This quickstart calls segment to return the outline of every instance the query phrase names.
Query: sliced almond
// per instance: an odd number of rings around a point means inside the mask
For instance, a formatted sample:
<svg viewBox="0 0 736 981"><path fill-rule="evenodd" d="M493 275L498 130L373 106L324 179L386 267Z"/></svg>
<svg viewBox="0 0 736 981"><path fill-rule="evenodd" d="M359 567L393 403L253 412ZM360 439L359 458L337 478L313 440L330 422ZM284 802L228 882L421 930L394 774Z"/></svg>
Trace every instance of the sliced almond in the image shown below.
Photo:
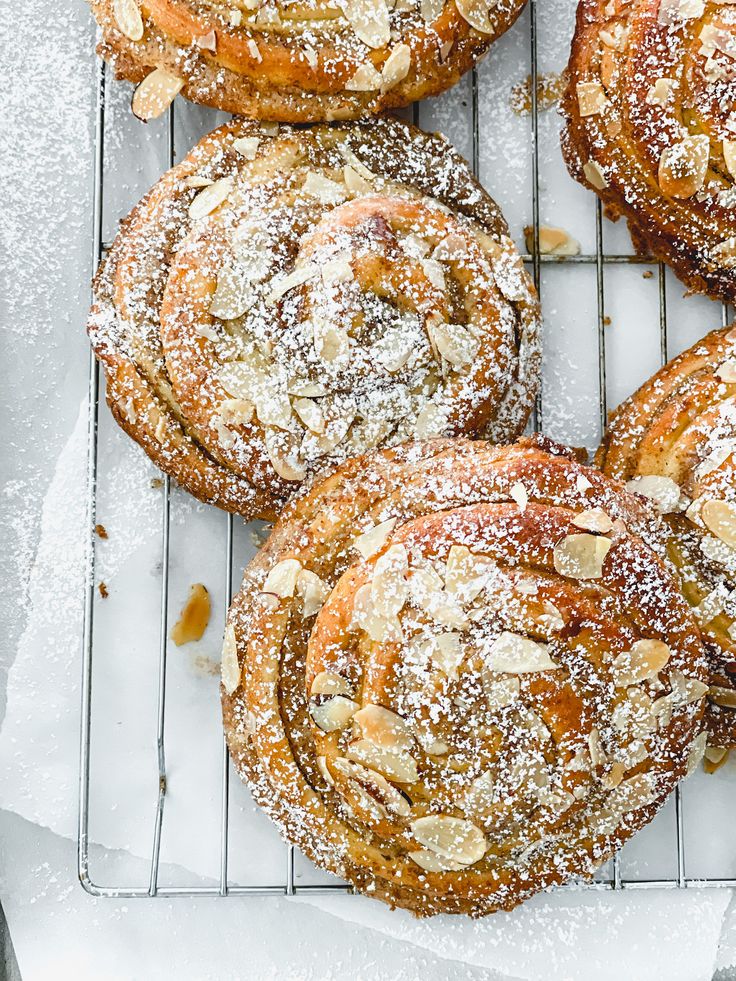
<svg viewBox="0 0 736 981"><path fill-rule="evenodd" d="M293 597L299 573L303 570L299 559L286 559L277 563L269 572L263 586L263 591L274 594L281 598Z"/></svg>
<svg viewBox="0 0 736 981"><path fill-rule="evenodd" d="M597 533L606 534L613 529L613 522L609 515L601 508L593 508L582 512L576 516L572 523L577 527L583 530Z"/></svg>
<svg viewBox="0 0 736 981"><path fill-rule="evenodd" d="M310 707L310 714L317 727L327 733L339 731L345 728L359 707L357 703L342 695L336 695L320 702L311 702Z"/></svg>
<svg viewBox="0 0 736 981"><path fill-rule="evenodd" d="M227 199L232 190L233 184L232 178L227 177L219 180L201 190L192 201L188 210L189 217L194 220L200 219L210 214Z"/></svg>
<svg viewBox="0 0 736 981"><path fill-rule="evenodd" d="M376 91L380 89L382 82L382 76L371 62L366 62L358 67L350 79L346 82L345 87L347 91Z"/></svg>
<svg viewBox="0 0 736 981"><path fill-rule="evenodd" d="M216 52L217 48L217 36L214 29L203 35L196 36L194 40L196 45L200 48L207 51Z"/></svg>
<svg viewBox="0 0 736 981"><path fill-rule="evenodd" d="M237 643L235 631L233 624L228 624L225 632L221 658L221 675L223 687L228 695L232 695L240 684L241 676L241 670L237 654Z"/></svg>
<svg viewBox="0 0 736 981"><path fill-rule="evenodd" d="M512 499L517 505L522 513L525 511L528 504L528 494L524 484L520 482L516 482L510 489L509 494Z"/></svg>
<svg viewBox="0 0 736 981"><path fill-rule="evenodd" d="M702 519L707 528L720 540L731 547L736 547L736 504L725 500L708 500L702 506L700 513Z"/></svg>
<svg viewBox="0 0 736 981"><path fill-rule="evenodd" d="M320 271L319 267L316 263L308 262L300 266L295 268L292 272L278 279L274 284L268 297L270 302L276 302L290 290L299 286L320 275Z"/></svg>
<svg viewBox="0 0 736 981"><path fill-rule="evenodd" d="M380 551L390 535L396 523L397 518L391 518L374 526L363 533L355 539L353 545L366 560L376 554Z"/></svg>
<svg viewBox="0 0 736 981"><path fill-rule="evenodd" d="M489 0L455 0L455 4L458 11L463 18L472 27L482 33L491 34L494 32L494 27L489 14Z"/></svg>
<svg viewBox="0 0 736 981"><path fill-rule="evenodd" d="M707 773L712 774L718 769L727 761L729 754L729 749L721 747L713 747L709 746L705 748L704 757L704 768Z"/></svg>
<svg viewBox="0 0 736 981"><path fill-rule="evenodd" d="M377 704L367 704L356 713L354 720L360 727L360 733L363 739L383 748L410 751L414 745L414 739L404 719L399 715L391 710Z"/></svg>
<svg viewBox="0 0 736 981"><path fill-rule="evenodd" d="M673 704L682 706L694 703L702 699L709 689L708 685L698 679L689 677L677 670L670 671L670 685L672 690Z"/></svg>
<svg viewBox="0 0 736 981"><path fill-rule="evenodd" d="M375 770L388 779L400 783L415 783L419 777L415 759L406 751L381 747L366 739L362 739L350 744L347 753L348 758L364 765L370 769Z"/></svg>
<svg viewBox="0 0 736 981"><path fill-rule="evenodd" d="M678 142L666 148L661 154L658 171L659 186L664 194L679 199L689 198L703 187L708 168L710 148L710 139L706 134L685 136Z"/></svg>
<svg viewBox="0 0 736 981"><path fill-rule="evenodd" d="M652 639L642 639L634 643L629 651L624 652L617 656L612 663L612 669L614 673L617 687L626 687L637 684L655 676L663 669L670 659L672 652L668 645L661 641Z"/></svg>
<svg viewBox="0 0 736 981"><path fill-rule="evenodd" d="M652 775L648 773L641 773L622 781L609 796L608 803L619 813L626 813L647 805L653 800L655 794Z"/></svg>
<svg viewBox="0 0 736 981"><path fill-rule="evenodd" d="M159 67L150 72L146 77L136 88L132 97L131 108L135 116L144 122L158 117L164 113L184 86L184 80Z"/></svg>
<svg viewBox="0 0 736 981"><path fill-rule="evenodd" d="M707 732L701 732L692 742L690 746L686 763L686 775L692 774L702 761L707 747Z"/></svg>
<svg viewBox="0 0 736 981"><path fill-rule="evenodd" d="M482 676L482 680L485 697L491 711L498 711L512 704L518 699L520 692L520 682L518 677L500 677L484 669Z"/></svg>
<svg viewBox="0 0 736 981"><path fill-rule="evenodd" d="M325 204L339 204L345 200L346 194L344 185L335 181L316 171L309 171L302 186L303 192Z"/></svg>
<svg viewBox="0 0 736 981"><path fill-rule="evenodd" d="M710 686L708 689L708 700L720 706L731 708L736 708L736 690L717 686Z"/></svg>
<svg viewBox="0 0 736 981"><path fill-rule="evenodd" d="M598 163L594 161L588 161L583 166L584 175L593 188L597 190L602 190L608 187L607 179L604 172Z"/></svg>
<svg viewBox="0 0 736 981"><path fill-rule="evenodd" d="M600 82L596 81L589 81L587 82L578 82L576 86L577 97L580 116L584 118L601 113L608 103L605 91Z"/></svg>
<svg viewBox="0 0 736 981"><path fill-rule="evenodd" d="M370 47L375 49L383 47L390 42L390 33L389 10L385 0L343 0L343 8L345 16L358 38Z"/></svg>
<svg viewBox="0 0 736 981"><path fill-rule="evenodd" d="M392 617L399 613L409 595L409 585L407 581L408 565L408 557L405 546L401 543L392 546L376 560L371 586L371 598L375 612L384 617Z"/></svg>
<svg viewBox="0 0 736 981"><path fill-rule="evenodd" d="M233 149L247 160L254 160L261 141L259 137L251 136L246 136L236 139L233 143Z"/></svg>
<svg viewBox="0 0 736 981"><path fill-rule="evenodd" d="M538 232L539 253L545 255L574 256L580 254L581 244L564 229L540 224ZM535 253L535 242L534 229L531 225L524 229L526 246L530 253Z"/></svg>
<svg viewBox="0 0 736 981"><path fill-rule="evenodd" d="M371 584L366 583L357 590L354 597L353 614L353 623L367 633L371 640L380 643L400 640L402 636L401 624L396 616L385 617L379 614L374 608L371 592Z"/></svg>
<svg viewBox="0 0 736 981"><path fill-rule="evenodd" d="M736 359L729 359L721 363L714 374L722 381L729 384L736 382Z"/></svg>
<svg viewBox="0 0 736 981"><path fill-rule="evenodd" d="M383 67L381 75L381 91L385 92L393 88L408 75L411 62L411 50L408 44L400 43L393 48Z"/></svg>
<svg viewBox="0 0 736 981"><path fill-rule="evenodd" d="M586 534L569 534L554 549L553 560L556 571L564 577L574 579L594 579L601 578L603 563L611 546L611 542L603 537Z"/></svg>
<svg viewBox="0 0 736 981"><path fill-rule="evenodd" d="M503 631L493 644L486 660L489 669L495 672L513 674L520 674L559 669L559 665L551 659L547 645L538 643L530 638L507 631Z"/></svg>
<svg viewBox="0 0 736 981"><path fill-rule="evenodd" d="M488 581L490 568L490 561L482 556L476 556L465 546L452 545L448 553L445 571L445 587L448 593L458 597L464 602L468 603L473 601L480 593Z"/></svg>
<svg viewBox="0 0 736 981"><path fill-rule="evenodd" d="M442 357L454 366L461 367L473 361L480 347L480 342L462 325L436 321L426 327L431 342Z"/></svg>
<svg viewBox="0 0 736 981"><path fill-rule="evenodd" d="M414 820L410 825L413 836L419 844L444 859L467 865L471 865L481 860L485 854L488 846L485 836L481 830L471 822L461 818L439 815L431 815Z"/></svg>
<svg viewBox="0 0 736 981"><path fill-rule="evenodd" d="M349 697L352 693L350 686L345 678L335 672L327 671L322 671L315 676L312 683L310 691L310 695L341 695Z"/></svg>
<svg viewBox="0 0 736 981"><path fill-rule="evenodd" d="M113 0L113 14L117 25L122 34L130 40L136 42L142 39L144 32L144 24L137 0Z"/></svg>
<svg viewBox="0 0 736 981"><path fill-rule="evenodd" d="M358 783L385 812L391 812L401 817L407 817L411 811L411 805L405 796L391 784L379 773L365 767L360 764L342 757L337 757L332 761L333 769L350 779L350 784Z"/></svg>
<svg viewBox="0 0 736 981"><path fill-rule="evenodd" d="M420 0L420 14L425 23L429 24L436 20L443 11L445 4L445 0Z"/></svg>
<svg viewBox="0 0 736 981"><path fill-rule="evenodd" d="M307 469L298 457L298 445L290 438L292 434L287 434L269 427L265 434L265 441L268 458L276 473L286 481L301 481L306 477Z"/></svg>
<svg viewBox="0 0 736 981"><path fill-rule="evenodd" d="M679 510L679 504L681 497L681 488L676 482L667 476L657 475L642 475L629 480L626 484L626 490L644 497L654 502L661 513L665 514L674 512Z"/></svg>
<svg viewBox="0 0 736 981"><path fill-rule="evenodd" d="M307 618L314 616L321 609L330 593L330 586L316 574L303 568L298 574L296 586L296 593L302 600L302 617Z"/></svg>
<svg viewBox="0 0 736 981"><path fill-rule="evenodd" d="M313 433L320 434L324 432L325 428L325 421L323 413L318 403L306 398L299 398L294 401L293 406L295 412L304 425Z"/></svg>
<svg viewBox="0 0 736 981"><path fill-rule="evenodd" d="M722 149L725 163L728 170L732 177L736 179L736 140L724 139L722 142Z"/></svg>
<svg viewBox="0 0 736 981"><path fill-rule="evenodd" d="M458 632L447 632L434 637L431 647L431 658L433 666L439 669L444 675L454 680L458 679L459 668L464 659L465 653L462 643L462 635Z"/></svg>

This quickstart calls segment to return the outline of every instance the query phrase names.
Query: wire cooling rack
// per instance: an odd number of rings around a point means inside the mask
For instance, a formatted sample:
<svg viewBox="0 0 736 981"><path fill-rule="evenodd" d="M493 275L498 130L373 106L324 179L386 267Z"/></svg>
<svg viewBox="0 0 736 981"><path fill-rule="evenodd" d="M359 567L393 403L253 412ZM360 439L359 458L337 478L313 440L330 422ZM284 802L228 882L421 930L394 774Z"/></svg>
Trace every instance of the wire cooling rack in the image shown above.
<svg viewBox="0 0 736 981"><path fill-rule="evenodd" d="M295 870L298 858L293 847L285 845L283 863L268 874L268 881L242 884L230 876L231 768L223 739L220 768L219 879L204 885L200 881L171 884L160 882L167 796L167 730L166 725L170 566L173 533L171 515L172 489L168 475L163 478L160 526L160 607L157 680L158 689L155 731L150 732L158 768L158 791L154 798L134 802L142 811L152 811L150 858L147 880L138 885L99 883L90 871L90 842L97 839L90 824L91 758L95 726L93 722L93 663L98 656L94 627L98 598L96 584L97 509L100 460L100 414L101 380L98 365L91 355L89 373L87 468L88 519L88 572L84 611L78 842L78 876L86 892L99 897L216 896L351 892L348 885L338 882L301 883ZM604 247L604 225L601 204L590 194L590 207L595 209L595 249L573 256L539 255L540 207L540 108L538 104L538 13L536 0L529 0L528 64L530 68L531 222L527 240L533 247L524 258L541 295L544 287L542 269L548 265L585 266L594 271L598 366L596 399L601 432L607 419L607 332L606 297L607 275L615 266L649 266L658 279L658 333L660 362L668 359L668 273L649 258L608 252ZM736 878L688 874L684 798L689 789L676 789L673 818L663 833L673 874L662 877L623 874L621 856L615 856L596 881L586 886L601 889L622 889L708 887L736 887ZM98 65L95 137L92 262L96 269L109 244L103 240L103 212L110 179L106 172L105 124L107 79L104 65ZM478 174L483 130L479 108L480 95L478 73L473 70L464 107L468 117L473 168ZM227 602L233 593L234 516L225 514L224 582ZM169 109L166 133L168 166L175 160L175 113ZM545 400L540 395L534 412L533 427L545 431ZM724 304L721 316L724 325L730 321L730 312ZM418 107L414 106L414 121L419 121ZM545 334L545 346L554 340ZM706 329L718 326L710 321Z"/></svg>

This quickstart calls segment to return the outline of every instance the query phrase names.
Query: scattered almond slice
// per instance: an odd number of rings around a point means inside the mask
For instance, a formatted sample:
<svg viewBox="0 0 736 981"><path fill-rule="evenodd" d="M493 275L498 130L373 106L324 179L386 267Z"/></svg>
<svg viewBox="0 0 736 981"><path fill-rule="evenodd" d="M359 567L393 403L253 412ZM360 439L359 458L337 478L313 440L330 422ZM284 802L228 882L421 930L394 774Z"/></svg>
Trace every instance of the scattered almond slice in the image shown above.
<svg viewBox="0 0 736 981"><path fill-rule="evenodd" d="M396 523L397 518L391 518L367 530L355 539L353 545L366 560L376 554L380 551L390 535Z"/></svg>
<svg viewBox="0 0 736 981"><path fill-rule="evenodd" d="M627 491L644 497L656 504L658 510L663 514L672 513L678 511L681 497L681 488L674 480L669 477L661 475L641 475L628 480L625 486Z"/></svg>
<svg viewBox="0 0 736 981"><path fill-rule="evenodd" d="M377 704L367 704L355 714L354 721L359 725L362 738L382 748L409 751L414 747L414 739L404 719L399 715L391 710Z"/></svg>
<svg viewBox="0 0 736 981"><path fill-rule="evenodd" d="M371 586L371 599L375 612L380 616L388 618L395 616L402 608L409 594L409 586L407 581L408 565L408 556L404 544L397 544L392 546L376 560Z"/></svg>
<svg viewBox="0 0 736 981"><path fill-rule="evenodd" d="M593 508L582 512L576 516L572 523L577 527L583 530L597 533L606 534L613 529L613 522L609 515L603 510L599 508Z"/></svg>
<svg viewBox="0 0 736 981"><path fill-rule="evenodd" d="M358 67L350 79L346 82L345 87L347 91L376 91L380 89L382 82L382 76L371 62L367 62Z"/></svg>
<svg viewBox="0 0 736 981"><path fill-rule="evenodd" d="M259 137L251 136L246 136L236 139L233 143L233 149L247 160L254 160L261 141Z"/></svg>
<svg viewBox="0 0 736 981"><path fill-rule="evenodd" d="M686 765L686 775L692 774L702 761L707 747L707 732L701 732L692 742L689 750Z"/></svg>
<svg viewBox="0 0 736 981"><path fill-rule="evenodd" d="M402 817L408 816L412 808L405 796L379 773L367 768L356 762L337 756L332 762L333 769L347 778L351 784L358 783L385 812L391 812Z"/></svg>
<svg viewBox="0 0 736 981"><path fill-rule="evenodd" d="M706 134L685 136L678 142L666 148L661 154L658 171L659 186L664 194L679 199L689 198L703 187L709 163L710 139Z"/></svg>
<svg viewBox="0 0 736 981"><path fill-rule="evenodd" d="M458 871L466 868L466 865L447 858L443 858L430 850L416 850L408 853L410 859L424 870L430 872Z"/></svg>
<svg viewBox="0 0 736 981"><path fill-rule="evenodd" d="M553 560L556 571L567 578L578 579L594 579L602 577L602 565L611 546L611 542L606 538L583 533L567 535L554 549Z"/></svg>
<svg viewBox="0 0 736 981"><path fill-rule="evenodd" d="M402 43L395 46L384 64L381 75L381 91L386 92L393 88L408 75L411 62L411 50L408 44Z"/></svg>
<svg viewBox="0 0 736 981"><path fill-rule="evenodd" d="M722 381L729 384L736 382L736 359L728 359L721 364L717 369L715 373L718 378Z"/></svg>
<svg viewBox="0 0 736 981"><path fill-rule="evenodd" d="M425 848L444 859L459 863L466 866L471 865L481 860L485 854L488 846L485 836L481 830L471 822L461 818L439 815L430 815L413 820L410 825L412 833L416 841Z"/></svg>
<svg viewBox="0 0 736 981"><path fill-rule="evenodd" d="M489 0L455 0L455 4L459 13L469 25L482 33L493 34L494 28L489 13Z"/></svg>
<svg viewBox="0 0 736 981"><path fill-rule="evenodd" d="M188 211L189 217L194 220L200 219L210 214L226 200L232 190L233 184L232 178L223 178L202 189L190 203Z"/></svg>
<svg viewBox="0 0 736 981"><path fill-rule="evenodd" d="M300 561L292 558L283 560L275 564L269 572L262 588L263 592L272 593L281 598L288 598L294 595L298 577L303 568Z"/></svg>
<svg viewBox="0 0 736 981"><path fill-rule="evenodd" d="M330 586L316 574L303 568L298 574L296 586L296 593L302 600L302 617L307 618L314 616L321 609L330 593Z"/></svg>
<svg viewBox="0 0 736 981"><path fill-rule="evenodd" d="M629 651L624 652L617 656L612 663L612 667L616 680L617 687L627 687L641 682L655 676L663 669L670 659L672 652L668 645L661 641L652 639L642 639L634 643Z"/></svg>
<svg viewBox="0 0 736 981"><path fill-rule="evenodd" d="M388 779L400 783L414 783L419 778L415 760L410 754L404 751L384 748L364 738L350 744L347 753L348 758L380 773Z"/></svg>
<svg viewBox="0 0 736 981"><path fill-rule="evenodd" d="M224 688L228 695L232 695L239 685L241 678L241 671L237 654L237 641L234 627L230 622L226 628L221 659L221 677Z"/></svg>
<svg viewBox="0 0 736 981"><path fill-rule="evenodd" d="M179 618L171 631L171 638L177 646L201 639L208 625L211 611L211 605L208 591L203 584L198 583L191 586L189 596L180 614Z"/></svg>
<svg viewBox="0 0 736 981"><path fill-rule="evenodd" d="M457 596L465 603L472 602L482 591L488 580L491 564L489 560L482 556L476 556L466 546L452 545L449 550L445 568L444 578L446 591L452 596Z"/></svg>
<svg viewBox="0 0 736 981"><path fill-rule="evenodd" d="M122 34L130 40L136 42L142 39L144 32L144 24L137 0L113 0L113 14L117 25Z"/></svg>
<svg viewBox="0 0 736 981"><path fill-rule="evenodd" d="M728 170L732 177L736 179L736 140L724 139L722 142L722 149L725 163Z"/></svg>
<svg viewBox="0 0 736 981"><path fill-rule="evenodd" d="M431 647L431 663L449 678L456 680L458 676L459 665L463 662L465 653L462 644L462 635L458 632L447 632L434 637Z"/></svg>
<svg viewBox="0 0 736 981"><path fill-rule="evenodd" d="M464 366L472 362L478 351L480 343L465 327L459 324L446 323L442 321L436 321L426 326L430 341L442 357L452 365L458 367Z"/></svg>
<svg viewBox="0 0 736 981"><path fill-rule="evenodd" d="M315 676L312 683L310 691L310 695L343 695L348 697L352 694L350 686L345 678L335 672L327 671L322 671Z"/></svg>
<svg viewBox="0 0 736 981"><path fill-rule="evenodd" d="M575 239L564 229L551 226L541 225L538 232L539 250L540 254L547 255L573 256L580 254L581 248L580 243ZM526 249L530 254L534 254L535 249L534 226L528 226L524 229Z"/></svg>
<svg viewBox="0 0 736 981"><path fill-rule="evenodd" d="M339 731L346 727L359 707L357 703L342 695L335 695L321 702L312 702L309 709L311 717L319 729L327 733Z"/></svg>
<svg viewBox="0 0 736 981"><path fill-rule="evenodd" d="M520 693L520 682L518 677L500 677L490 672L485 665L482 674L482 680L485 697L491 711L499 711L517 700Z"/></svg>
<svg viewBox="0 0 736 981"><path fill-rule="evenodd" d="M708 700L722 707L732 708L736 708L736 690L712 685L708 689Z"/></svg>
<svg viewBox="0 0 736 981"><path fill-rule="evenodd" d="M550 658L547 645L541 644L527 637L507 631L503 631L493 644L486 660L488 667L491 671L516 675L519 674L559 669L559 665Z"/></svg>
<svg viewBox="0 0 736 981"><path fill-rule="evenodd" d="M603 190L608 187L608 182L604 172L600 166L596 161L587 161L583 166L584 175L593 188L599 190Z"/></svg>
<svg viewBox="0 0 736 981"><path fill-rule="evenodd" d="M713 773L726 763L729 755L729 749L721 747L713 747L709 746L705 748L704 757L704 769L706 773L711 774Z"/></svg>
<svg viewBox="0 0 736 981"><path fill-rule="evenodd" d="M707 500L700 509L700 515L707 528L721 541L731 547L736 547L736 504L725 500Z"/></svg>
<svg viewBox="0 0 736 981"><path fill-rule="evenodd" d="M345 16L358 38L371 48L382 48L390 42L390 32L389 9L385 0L343 0L343 8Z"/></svg>
<svg viewBox="0 0 736 981"><path fill-rule="evenodd" d="M159 67L153 70L136 88L133 94L131 105L132 111L136 117L145 122L158 117L164 113L185 85L184 80Z"/></svg>
<svg viewBox="0 0 736 981"><path fill-rule="evenodd" d="M528 494L524 484L520 482L516 482L510 489L509 493L511 498L518 506L520 511L523 513L526 509L528 502Z"/></svg>
<svg viewBox="0 0 736 981"><path fill-rule="evenodd" d="M576 90L580 116L584 118L601 113L608 104L608 100L604 89L600 82L594 81L577 82Z"/></svg>

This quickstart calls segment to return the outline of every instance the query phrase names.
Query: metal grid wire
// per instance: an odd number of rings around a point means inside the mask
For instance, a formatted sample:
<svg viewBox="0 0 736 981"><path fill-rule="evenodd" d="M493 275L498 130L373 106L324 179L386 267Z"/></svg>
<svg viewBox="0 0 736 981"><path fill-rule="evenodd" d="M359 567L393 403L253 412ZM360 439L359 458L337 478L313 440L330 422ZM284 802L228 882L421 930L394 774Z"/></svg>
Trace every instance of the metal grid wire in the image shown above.
<svg viewBox="0 0 736 981"><path fill-rule="evenodd" d="M84 608L78 842L78 876L84 889L96 897L137 898L138 897L280 895L351 892L345 883L318 885L295 883L295 847L287 846L282 885L239 885L230 883L228 869L229 842L230 766L226 743L222 743L219 885L158 885L167 783L165 734L170 536L170 477L163 477L161 528L161 583L156 740L158 763L158 794L155 811L148 882L134 888L94 883L89 871L89 824L92 686L94 648L93 627L95 599L95 542L100 376L98 364L91 353L89 375L87 475L88 519L88 573ZM667 362L667 313L665 268L649 257L603 252L603 215L600 200L596 200L595 253L570 256L539 255L540 207L538 119L537 1L530 0L529 52L531 68L532 214L533 252L522 257L530 269L541 296L541 268L543 264L585 264L596 268L599 409L601 432L607 421L604 268L616 264L658 265L660 362ZM622 877L619 854L608 864L608 873L585 886L600 889L629 889L707 887L736 887L736 878L693 878L686 875L685 836L681 789L675 791L675 831L672 844L676 857L676 875L670 878L632 879ZM97 77L93 213L93 269L97 267L109 244L103 241L104 147L106 71L103 63L99 65ZM478 174L480 141L478 77L474 69L471 78L472 167ZM233 592L233 515L222 515L226 522L225 591L227 604ZM168 110L167 144L169 167L174 165L174 107ZM544 404L540 393L532 420L535 429L544 429ZM730 323L728 306L722 305L722 325ZM414 122L418 121L418 106L414 105Z"/></svg>

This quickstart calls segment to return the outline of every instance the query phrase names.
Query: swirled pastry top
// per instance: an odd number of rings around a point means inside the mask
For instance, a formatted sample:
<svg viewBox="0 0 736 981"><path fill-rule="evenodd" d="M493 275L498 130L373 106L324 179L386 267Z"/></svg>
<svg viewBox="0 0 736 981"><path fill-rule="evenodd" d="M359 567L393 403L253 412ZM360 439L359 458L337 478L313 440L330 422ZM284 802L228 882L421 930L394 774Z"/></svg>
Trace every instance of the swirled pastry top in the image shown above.
<svg viewBox="0 0 736 981"><path fill-rule="evenodd" d="M109 400L119 421L161 466L197 496L246 515L271 515L307 473L375 446L446 434L477 434L508 442L523 431L536 391L539 358L537 298L496 207L446 141L387 118L373 123L303 129L233 122L208 135L182 163L166 174L126 221L99 276L89 330L94 348L107 370Z"/></svg>
<svg viewBox="0 0 736 981"><path fill-rule="evenodd" d="M154 72L134 100L134 110L145 119L160 113L180 90L193 101L257 118L302 122L355 118L412 102L448 89L515 20L526 0L210 0L91 0L93 10L102 29L101 54L112 61L119 76L138 83Z"/></svg>
<svg viewBox="0 0 736 981"><path fill-rule="evenodd" d="M669 535L668 551L682 578L683 590L702 628L711 656L711 685L708 697L708 719L712 745L727 748L736 743L736 332L730 327L715 331L669 363L617 410L595 461L608 473L626 481L629 490L651 499L663 515Z"/></svg>
<svg viewBox="0 0 736 981"><path fill-rule="evenodd" d="M564 102L567 125L562 145L572 175L598 192L611 216L626 217L637 249L669 263L690 289L728 300L736 299L736 5L720 0L580 0L569 68L569 83Z"/></svg>
<svg viewBox="0 0 736 981"><path fill-rule="evenodd" d="M285 834L316 862L371 895L422 914L460 912L478 916L515 905L540 889L592 871L649 818L706 747L702 724L705 661L696 623L673 578L655 553L657 524L645 506L616 483L556 448L553 456L530 441L509 448L458 440L413 444L353 460L291 504L248 569L228 618L222 664L224 721L232 758L257 799Z"/></svg>

